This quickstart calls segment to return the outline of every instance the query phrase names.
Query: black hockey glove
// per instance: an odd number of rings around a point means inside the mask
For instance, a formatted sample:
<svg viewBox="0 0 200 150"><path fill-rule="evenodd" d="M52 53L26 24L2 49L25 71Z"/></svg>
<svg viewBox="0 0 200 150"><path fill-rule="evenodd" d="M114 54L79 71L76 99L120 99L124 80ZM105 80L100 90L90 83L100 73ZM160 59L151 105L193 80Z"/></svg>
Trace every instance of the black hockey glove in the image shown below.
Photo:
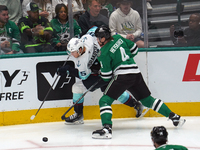
<svg viewBox="0 0 200 150"><path fill-rule="evenodd" d="M69 65L64 65L66 66L63 66L57 69L57 74L63 76L67 76L65 75L70 74L71 76L78 77L79 79L78 70L79 69L74 68Z"/></svg>

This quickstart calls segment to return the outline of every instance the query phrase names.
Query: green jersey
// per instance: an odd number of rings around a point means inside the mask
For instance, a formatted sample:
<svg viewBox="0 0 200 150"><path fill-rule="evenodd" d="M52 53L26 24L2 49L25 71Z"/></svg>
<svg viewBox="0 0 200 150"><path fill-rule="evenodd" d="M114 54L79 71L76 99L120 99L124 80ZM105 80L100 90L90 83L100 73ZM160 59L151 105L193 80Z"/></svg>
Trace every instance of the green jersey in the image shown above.
<svg viewBox="0 0 200 150"><path fill-rule="evenodd" d="M166 144L162 145L155 150L189 150L185 147L180 145L169 145Z"/></svg>
<svg viewBox="0 0 200 150"><path fill-rule="evenodd" d="M56 19L52 19L51 21L51 25L53 28L54 32L54 36L55 36L53 40L53 44L54 43L56 44L60 42L63 43L68 43L70 39L70 32L69 23L67 20L66 24L61 24L59 20L55 18ZM81 28L80 27L75 19L73 19L74 31L74 36L78 37L79 36L81 32Z"/></svg>
<svg viewBox="0 0 200 150"><path fill-rule="evenodd" d="M103 80L108 81L112 78L113 75L128 74L133 74L140 73L140 71L138 67L133 58L138 53L138 49L137 45L133 42L127 39L126 39L119 35L115 35L113 36L114 40L112 40L107 43L101 48L98 59L101 65L101 76Z"/></svg>
<svg viewBox="0 0 200 150"><path fill-rule="evenodd" d="M0 28L0 44L5 41L9 41L11 46L12 47L8 48L9 51L13 50L15 52L19 52L20 48L20 42L21 38L19 29L17 25L13 22L9 20L8 21L3 28Z"/></svg>

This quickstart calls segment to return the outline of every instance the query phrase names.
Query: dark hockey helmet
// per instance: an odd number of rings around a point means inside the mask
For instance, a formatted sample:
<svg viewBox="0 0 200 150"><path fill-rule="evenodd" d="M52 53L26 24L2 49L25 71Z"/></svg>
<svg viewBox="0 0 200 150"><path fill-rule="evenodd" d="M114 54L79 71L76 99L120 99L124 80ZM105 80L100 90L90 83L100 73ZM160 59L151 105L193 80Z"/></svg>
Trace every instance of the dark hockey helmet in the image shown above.
<svg viewBox="0 0 200 150"><path fill-rule="evenodd" d="M157 126L153 128L151 132L151 137L154 141L156 143L161 144L165 144L167 141L168 133L165 127L163 126Z"/></svg>
<svg viewBox="0 0 200 150"><path fill-rule="evenodd" d="M95 32L95 36L98 38L103 38L103 36L106 40L110 38L111 36L111 32L108 26L103 25L99 27L98 27Z"/></svg>

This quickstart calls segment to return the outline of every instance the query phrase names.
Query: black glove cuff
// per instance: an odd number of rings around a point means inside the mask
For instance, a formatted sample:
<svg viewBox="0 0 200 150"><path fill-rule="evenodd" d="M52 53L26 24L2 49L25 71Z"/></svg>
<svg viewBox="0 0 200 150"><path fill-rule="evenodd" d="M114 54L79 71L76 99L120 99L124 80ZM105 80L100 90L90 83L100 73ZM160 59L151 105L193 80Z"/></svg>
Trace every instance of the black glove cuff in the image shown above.
<svg viewBox="0 0 200 150"><path fill-rule="evenodd" d="M78 71L79 73L78 69L74 68L70 66L69 73L70 71L70 75L75 77L79 78L79 74Z"/></svg>

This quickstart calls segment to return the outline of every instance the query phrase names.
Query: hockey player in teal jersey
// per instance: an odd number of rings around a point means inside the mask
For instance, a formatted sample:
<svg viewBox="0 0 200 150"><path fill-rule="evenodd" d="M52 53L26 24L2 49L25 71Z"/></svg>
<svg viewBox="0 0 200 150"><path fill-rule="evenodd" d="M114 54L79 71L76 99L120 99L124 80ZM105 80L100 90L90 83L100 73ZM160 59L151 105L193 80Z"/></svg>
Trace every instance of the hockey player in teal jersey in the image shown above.
<svg viewBox="0 0 200 150"><path fill-rule="evenodd" d="M151 136L152 141L155 148L157 148L154 150L188 150L187 148L181 145L171 145L167 144L168 138L168 133L165 127L163 126L157 126L153 128L150 134Z"/></svg>
<svg viewBox="0 0 200 150"><path fill-rule="evenodd" d="M108 85L104 92L104 94L101 98L99 102L101 121L102 121L103 129L97 130L92 133L92 138L112 138L112 120L111 122L112 114L112 110L111 106L114 100L118 98L126 89L138 100L145 106L152 109L165 116L172 120L174 126L182 125L185 121L184 119L180 118L180 116L174 113L159 99L152 97L150 92L146 84L143 79L142 75L137 65L134 60L134 56L137 55L138 51L137 45L133 42L127 39L126 39L119 35L114 35L112 38L111 35L110 28L103 26L97 28L95 32L95 36L97 37L99 45L101 46L98 59L101 65L101 76L104 81L109 81Z"/></svg>

